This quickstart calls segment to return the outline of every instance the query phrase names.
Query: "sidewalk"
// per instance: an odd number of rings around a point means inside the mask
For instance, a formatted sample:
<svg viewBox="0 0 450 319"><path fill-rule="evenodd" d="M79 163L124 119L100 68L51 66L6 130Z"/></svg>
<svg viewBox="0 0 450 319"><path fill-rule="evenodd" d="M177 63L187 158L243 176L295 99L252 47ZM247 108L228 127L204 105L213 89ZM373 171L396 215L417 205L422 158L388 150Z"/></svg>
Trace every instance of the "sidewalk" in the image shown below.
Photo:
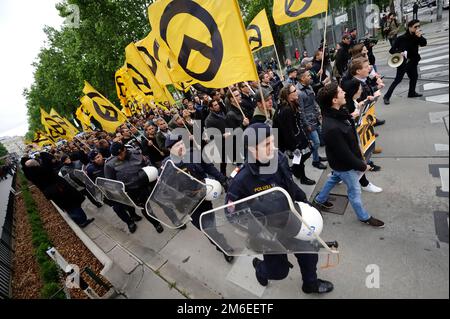
<svg viewBox="0 0 450 319"><path fill-rule="evenodd" d="M138 223L138 228L135 234L129 234L127 227L115 214L110 207L106 206L98 209L86 200L82 206L90 217L95 217L95 221L85 229L85 233L127 274L126 283L121 289L127 298L199 298L203 299L216 298L308 298L300 290L300 275L298 268L291 272L287 280L273 283L269 289L260 286L256 280L251 262L252 257L238 257L229 265L220 253L210 243L206 237L189 223L186 230L176 231L166 228L162 234L157 234L152 225L144 219ZM323 172L312 167L309 159L307 163L307 173L308 177L318 181ZM315 187L301 185L302 189L307 193L308 197L312 195ZM224 199L223 197L215 202L215 206L222 205ZM291 261L296 266L296 261L294 257Z"/></svg>

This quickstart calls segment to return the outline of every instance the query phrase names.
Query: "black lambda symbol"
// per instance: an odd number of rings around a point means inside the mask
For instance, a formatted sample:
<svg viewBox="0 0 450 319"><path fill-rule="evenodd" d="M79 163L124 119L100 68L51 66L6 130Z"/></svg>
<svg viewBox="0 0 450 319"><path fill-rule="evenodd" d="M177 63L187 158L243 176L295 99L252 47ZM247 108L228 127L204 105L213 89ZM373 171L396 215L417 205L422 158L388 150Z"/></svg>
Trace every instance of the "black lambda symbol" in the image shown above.
<svg viewBox="0 0 450 319"><path fill-rule="evenodd" d="M258 36L254 37L253 36L249 38L249 43L251 47L253 41L257 43L257 46L253 48L252 47L252 51L256 51L258 49L262 47L262 37L260 28L256 25L251 25L247 27L248 32L250 30L254 30Z"/></svg>
<svg viewBox="0 0 450 319"><path fill-rule="evenodd" d="M295 18L307 11L311 5L313 0L301 0L305 3L304 5L300 10L296 11L291 11L291 9L295 1L299 1L297 0L285 0L285 12L287 16Z"/></svg>
<svg viewBox="0 0 450 319"><path fill-rule="evenodd" d="M108 105L100 105L96 102L95 98L96 98L102 99L102 97L98 94L94 92L91 92L86 95L93 101L93 105L96 112L100 117L107 121L114 122L118 121L118 113L115 109Z"/></svg>
<svg viewBox="0 0 450 319"><path fill-rule="evenodd" d="M190 0L173 0L166 8L161 18L160 27L161 38L170 46L167 41L168 25L175 16L179 14L188 14L202 22L207 28L211 37L212 48L204 43L187 35L184 35L181 49L178 58L178 62L188 75L195 79L206 82L213 80L217 74L220 68L223 59L224 51L222 38L217 25L213 17L202 7L198 4ZM198 51L205 57L209 59L210 63L207 69L202 73L197 73L187 68L190 55L192 50ZM182 32L182 30L177 31Z"/></svg>

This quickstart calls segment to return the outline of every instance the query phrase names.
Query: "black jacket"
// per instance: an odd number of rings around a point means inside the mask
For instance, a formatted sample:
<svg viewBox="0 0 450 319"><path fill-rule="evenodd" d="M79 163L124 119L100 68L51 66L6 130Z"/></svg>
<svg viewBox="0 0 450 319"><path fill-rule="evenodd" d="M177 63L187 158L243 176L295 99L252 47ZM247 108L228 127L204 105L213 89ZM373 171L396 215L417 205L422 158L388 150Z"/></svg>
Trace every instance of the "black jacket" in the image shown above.
<svg viewBox="0 0 450 319"><path fill-rule="evenodd" d="M413 34L411 34L408 29L406 33L398 37L394 42L392 47L389 52L392 54L399 53L407 51L407 60L411 63L418 64L421 59L419 52L419 46L423 47L427 45L427 40L423 36L419 38Z"/></svg>
<svg viewBox="0 0 450 319"><path fill-rule="evenodd" d="M228 113L227 111L226 120L226 124L228 128L230 128L234 129L239 128L239 127L244 128L243 123L244 118L242 114L238 108L232 105L231 104Z"/></svg>
<svg viewBox="0 0 450 319"><path fill-rule="evenodd" d="M286 104L281 104L275 115L274 120L274 128L278 128L279 138L279 147L281 151L287 151L285 150L294 151L297 149L301 150L309 147L309 140L306 131L307 124L302 113L300 112L300 108L296 111L292 110L290 106Z"/></svg>
<svg viewBox="0 0 450 319"><path fill-rule="evenodd" d="M327 109L322 110L323 117L322 132L324 141L326 145L326 153L331 169L338 171L345 171L354 170L364 172L367 166L363 159L360 148L354 123L351 118L346 109L336 110L331 108Z"/></svg>
<svg viewBox="0 0 450 319"><path fill-rule="evenodd" d="M253 116L254 111L256 107L256 101L254 96L250 94L249 96L246 95L242 93L242 96L241 107L244 113L249 120L251 120Z"/></svg>
<svg viewBox="0 0 450 319"><path fill-rule="evenodd" d="M351 56L349 52L350 45L348 45L344 43L340 43L341 48L340 48L336 54L335 61L336 68L340 76L342 77L347 70L348 66L348 61L350 60Z"/></svg>

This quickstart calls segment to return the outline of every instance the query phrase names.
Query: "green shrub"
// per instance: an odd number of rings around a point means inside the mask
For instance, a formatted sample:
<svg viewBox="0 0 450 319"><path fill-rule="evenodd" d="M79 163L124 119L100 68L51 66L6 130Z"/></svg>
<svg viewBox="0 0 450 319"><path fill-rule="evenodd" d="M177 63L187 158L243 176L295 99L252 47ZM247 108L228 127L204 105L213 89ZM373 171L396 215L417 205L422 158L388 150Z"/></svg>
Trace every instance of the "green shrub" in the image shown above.
<svg viewBox="0 0 450 319"><path fill-rule="evenodd" d="M38 211L37 205L33 198L28 186L28 182L21 171L19 171L19 179L26 210L32 233L32 242L34 249L35 257L39 265L40 276L43 282L43 287L41 291L41 297L45 299L65 299L65 295L61 288L61 284L59 278L58 267L55 263L46 253L47 249L52 246L51 242L43 226L43 224Z"/></svg>

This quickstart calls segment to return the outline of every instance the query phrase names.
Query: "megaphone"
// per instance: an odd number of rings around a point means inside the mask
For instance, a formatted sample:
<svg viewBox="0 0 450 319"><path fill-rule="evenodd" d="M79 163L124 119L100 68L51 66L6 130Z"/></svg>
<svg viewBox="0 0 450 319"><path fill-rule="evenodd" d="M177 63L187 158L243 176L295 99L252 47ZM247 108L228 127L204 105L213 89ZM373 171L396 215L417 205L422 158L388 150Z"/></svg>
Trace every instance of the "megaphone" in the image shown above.
<svg viewBox="0 0 450 319"><path fill-rule="evenodd" d="M404 60L404 56L400 53L392 54L388 61L388 65L393 68L397 68L403 64Z"/></svg>

